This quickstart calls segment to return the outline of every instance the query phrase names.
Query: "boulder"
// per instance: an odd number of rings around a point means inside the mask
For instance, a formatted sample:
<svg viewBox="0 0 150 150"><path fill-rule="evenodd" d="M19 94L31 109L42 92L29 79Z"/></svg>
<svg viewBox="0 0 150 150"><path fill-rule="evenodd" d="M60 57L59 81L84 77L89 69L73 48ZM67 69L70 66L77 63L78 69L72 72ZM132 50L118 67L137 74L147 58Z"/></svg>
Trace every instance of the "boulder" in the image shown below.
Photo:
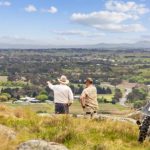
<svg viewBox="0 0 150 150"><path fill-rule="evenodd" d="M11 139L15 139L16 138L16 134L15 131L14 131L10 128L6 126L2 125L0 125L0 133L6 137L7 138L11 140Z"/></svg>
<svg viewBox="0 0 150 150"><path fill-rule="evenodd" d="M16 150L68 150L66 147L60 144L52 142L48 142L43 140L30 140L28 141L23 143L18 146Z"/></svg>

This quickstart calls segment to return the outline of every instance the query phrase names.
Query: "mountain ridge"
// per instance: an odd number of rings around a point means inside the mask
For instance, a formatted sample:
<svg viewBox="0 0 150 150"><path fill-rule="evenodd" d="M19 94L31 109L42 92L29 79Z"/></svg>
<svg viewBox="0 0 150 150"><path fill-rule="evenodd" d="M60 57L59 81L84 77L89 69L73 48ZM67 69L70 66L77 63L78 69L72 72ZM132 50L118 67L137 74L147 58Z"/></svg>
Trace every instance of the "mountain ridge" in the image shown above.
<svg viewBox="0 0 150 150"><path fill-rule="evenodd" d="M42 49L53 48L86 48L97 49L101 48L106 49L130 49L128 48L135 49L140 49L138 48L146 49L150 49L150 41L137 41L139 42L131 43L100 43L96 44L80 45L54 45L46 44L48 45L36 44L14 44L0 43L0 49L18 49L16 48L23 49L40 49L44 48Z"/></svg>

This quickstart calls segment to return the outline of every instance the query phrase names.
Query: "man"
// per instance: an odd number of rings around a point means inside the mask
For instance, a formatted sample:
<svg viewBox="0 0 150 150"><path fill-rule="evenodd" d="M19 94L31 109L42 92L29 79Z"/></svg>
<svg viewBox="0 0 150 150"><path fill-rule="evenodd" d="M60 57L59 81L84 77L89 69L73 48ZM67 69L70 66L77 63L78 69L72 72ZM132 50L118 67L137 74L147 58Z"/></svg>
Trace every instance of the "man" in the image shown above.
<svg viewBox="0 0 150 150"><path fill-rule="evenodd" d="M83 109L85 112L86 119L87 118L92 118L96 117L98 108L97 94L97 90L95 86L93 84L93 80L90 78L88 78L85 83L86 84L86 88L83 91L80 98L81 105Z"/></svg>
<svg viewBox="0 0 150 150"><path fill-rule="evenodd" d="M62 75L60 79L58 79L59 83L58 85L54 85L50 82L49 81L47 82L50 89L52 89L54 92L54 97L55 109L55 113L58 114L68 114L69 112L69 108L73 102L73 94L71 88L68 86L66 85L69 84L69 81L66 76Z"/></svg>

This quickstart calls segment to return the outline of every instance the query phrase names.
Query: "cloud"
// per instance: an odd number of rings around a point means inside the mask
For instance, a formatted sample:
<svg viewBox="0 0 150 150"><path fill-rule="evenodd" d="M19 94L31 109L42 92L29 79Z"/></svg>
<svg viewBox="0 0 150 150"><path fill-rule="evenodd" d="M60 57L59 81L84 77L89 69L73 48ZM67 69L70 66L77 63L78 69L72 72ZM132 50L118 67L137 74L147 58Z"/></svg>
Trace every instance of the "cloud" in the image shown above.
<svg viewBox="0 0 150 150"><path fill-rule="evenodd" d="M30 4L26 7L25 6L25 11L30 13L38 11L37 10L37 9L34 5Z"/></svg>
<svg viewBox="0 0 150 150"><path fill-rule="evenodd" d="M0 6L4 6L7 7L11 6L11 2L7 1L0 1Z"/></svg>
<svg viewBox="0 0 150 150"><path fill-rule="evenodd" d="M17 36L4 36L0 37L0 43L4 43L9 44L7 43L12 44L31 44L35 42L34 40L30 39Z"/></svg>
<svg viewBox="0 0 150 150"><path fill-rule="evenodd" d="M52 6L52 8L51 6L49 10L48 8L48 12L53 14L56 13L57 13L58 9L56 7Z"/></svg>
<svg viewBox="0 0 150 150"><path fill-rule="evenodd" d="M105 36L105 34L100 32L92 32L81 30L68 30L64 31L55 31L53 32L59 35L68 36L73 36L88 37L94 37Z"/></svg>
<svg viewBox="0 0 150 150"><path fill-rule="evenodd" d="M42 12L47 12L53 14L57 13L58 11L58 9L56 7L52 6L48 9L42 9Z"/></svg>
<svg viewBox="0 0 150 150"><path fill-rule="evenodd" d="M79 23L84 24L94 25L97 24L115 23L119 23L128 19L132 19L136 20L138 17L134 15L127 14L120 12L114 12L104 11L100 11L98 12L94 12L87 14L76 13L72 14L71 19L72 20Z"/></svg>
<svg viewBox="0 0 150 150"><path fill-rule="evenodd" d="M127 3L120 1L119 2L115 0L115 1L110 0L105 3L106 10L97 11L89 13L73 13L71 17L71 20L76 23L83 25L89 26L100 30L112 31L113 32L141 32L146 30L145 28L142 24L138 23L134 23L134 21L137 21L140 17L140 16L149 11L148 7L147 9L143 4L137 4L134 2L127 2Z"/></svg>
<svg viewBox="0 0 150 150"><path fill-rule="evenodd" d="M94 27L101 30L104 30L109 31L107 30L114 32L139 32L146 31L145 27L140 24L107 24L103 25L94 25Z"/></svg>
<svg viewBox="0 0 150 150"><path fill-rule="evenodd" d="M105 3L105 5L107 10L122 12L128 12L137 14L141 15L142 14L148 13L150 11L149 8L148 8L143 4L138 4L133 1L126 2L114 0L111 0Z"/></svg>

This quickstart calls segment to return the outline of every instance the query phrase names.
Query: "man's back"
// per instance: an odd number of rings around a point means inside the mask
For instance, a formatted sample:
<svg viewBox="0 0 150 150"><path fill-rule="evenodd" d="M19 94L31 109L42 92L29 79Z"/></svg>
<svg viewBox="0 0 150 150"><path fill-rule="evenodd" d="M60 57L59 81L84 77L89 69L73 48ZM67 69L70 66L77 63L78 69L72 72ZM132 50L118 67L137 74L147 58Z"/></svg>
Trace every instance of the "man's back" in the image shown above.
<svg viewBox="0 0 150 150"><path fill-rule="evenodd" d="M90 86L85 89L84 89L83 93L86 95L85 100L85 104L91 107L98 108L97 95L97 90L95 86L92 85Z"/></svg>
<svg viewBox="0 0 150 150"><path fill-rule="evenodd" d="M66 103L66 104L73 101L73 94L69 86L61 84L59 85L54 85L50 88L54 91L54 102L57 103Z"/></svg>

